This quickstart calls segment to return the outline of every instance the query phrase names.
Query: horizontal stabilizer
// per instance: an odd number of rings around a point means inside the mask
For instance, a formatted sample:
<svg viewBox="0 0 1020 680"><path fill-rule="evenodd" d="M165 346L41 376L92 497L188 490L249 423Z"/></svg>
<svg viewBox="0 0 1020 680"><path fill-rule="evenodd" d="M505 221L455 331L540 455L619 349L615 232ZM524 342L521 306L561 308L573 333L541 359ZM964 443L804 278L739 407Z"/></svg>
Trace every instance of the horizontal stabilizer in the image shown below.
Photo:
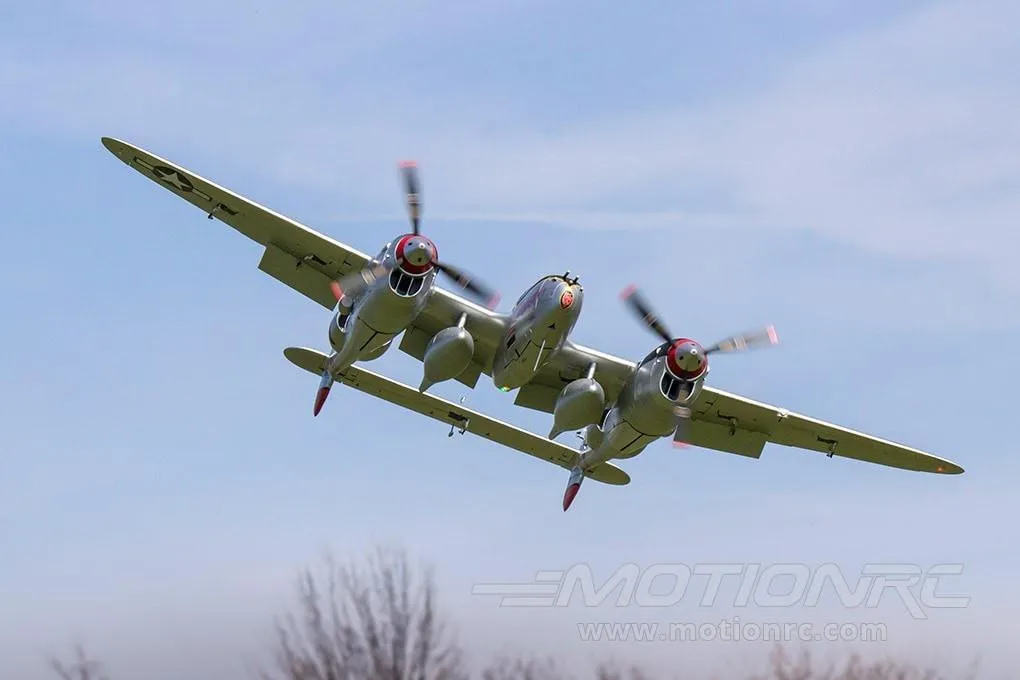
<svg viewBox="0 0 1020 680"><path fill-rule="evenodd" d="M573 469L579 453L574 449L450 401L419 391L415 388L362 368L351 366L337 375L336 380L371 395L442 422L464 432L469 432L554 464L569 471ZM285 357L299 367L315 375L321 375L327 359L326 355L313 349L293 347L284 350ZM585 476L597 481L612 485L627 485L631 478L625 471L606 461L585 472Z"/></svg>

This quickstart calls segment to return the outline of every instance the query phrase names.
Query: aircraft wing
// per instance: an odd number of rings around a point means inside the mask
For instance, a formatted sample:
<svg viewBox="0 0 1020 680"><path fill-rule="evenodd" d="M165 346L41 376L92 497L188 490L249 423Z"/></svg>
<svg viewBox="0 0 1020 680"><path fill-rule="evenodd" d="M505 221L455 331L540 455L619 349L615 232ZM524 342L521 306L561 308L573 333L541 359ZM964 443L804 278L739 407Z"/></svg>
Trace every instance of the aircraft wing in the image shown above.
<svg viewBox="0 0 1020 680"><path fill-rule="evenodd" d="M577 451L565 445L545 438L463 406L427 393L420 393L414 388L363 368L349 367L337 379L358 390L419 413L464 431L483 437L571 471L577 459ZM316 375L321 375L327 356L315 350L304 348L287 348L284 353L289 360L299 367ZM585 474L592 479L611 485L627 485L631 478L625 471L609 463L604 463Z"/></svg>
<svg viewBox="0 0 1020 680"><path fill-rule="evenodd" d="M259 265L261 270L329 309L335 307L336 301L329 287L330 282L350 272L362 269L370 260L369 256L213 183L192 172L130 144L116 139L104 137L101 143L127 165L200 209L212 218L216 218L266 247Z"/></svg>
<svg viewBox="0 0 1020 680"><path fill-rule="evenodd" d="M774 443L908 470L958 475L964 471L962 467L952 462L913 448L742 397L705 385L692 410L692 422L684 440L693 445L755 458L759 458L766 442Z"/></svg>
<svg viewBox="0 0 1020 680"><path fill-rule="evenodd" d="M594 377L602 386L605 392L607 403L615 401L637 367L636 363L575 343L568 339L564 345L534 377L531 382L519 389L515 401L517 405L553 414L556 398L564 386L575 379L585 376L589 367L594 363L596 367Z"/></svg>
<svg viewBox="0 0 1020 680"><path fill-rule="evenodd" d="M456 325L461 315L466 315L465 329L473 336L475 346L472 362L456 379L470 388L474 387L481 373L490 375L497 347L502 338L508 317L476 304L454 293L435 287L425 309L403 335L399 348L422 362L427 344L437 332L445 328Z"/></svg>
<svg viewBox="0 0 1020 680"><path fill-rule="evenodd" d="M910 470L950 474L962 474L963 468L952 462L913 448L799 414L704 385L692 409L692 420L685 438L688 444L758 459L767 442ZM636 368L636 363L569 342L532 381L520 390L515 404L552 413L558 393L569 381L583 376L590 363L596 363L595 378L603 385L608 403L614 401Z"/></svg>

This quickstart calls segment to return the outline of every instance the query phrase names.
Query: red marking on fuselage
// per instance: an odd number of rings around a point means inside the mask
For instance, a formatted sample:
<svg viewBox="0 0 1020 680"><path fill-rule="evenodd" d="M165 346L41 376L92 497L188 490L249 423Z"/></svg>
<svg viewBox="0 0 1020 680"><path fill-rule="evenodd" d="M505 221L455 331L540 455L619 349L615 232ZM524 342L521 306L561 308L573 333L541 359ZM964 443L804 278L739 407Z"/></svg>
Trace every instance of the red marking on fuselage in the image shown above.
<svg viewBox="0 0 1020 680"><path fill-rule="evenodd" d="M570 307L573 304L574 298L573 292L571 290L567 290L562 293L560 300L560 304L561 308L566 309Z"/></svg>

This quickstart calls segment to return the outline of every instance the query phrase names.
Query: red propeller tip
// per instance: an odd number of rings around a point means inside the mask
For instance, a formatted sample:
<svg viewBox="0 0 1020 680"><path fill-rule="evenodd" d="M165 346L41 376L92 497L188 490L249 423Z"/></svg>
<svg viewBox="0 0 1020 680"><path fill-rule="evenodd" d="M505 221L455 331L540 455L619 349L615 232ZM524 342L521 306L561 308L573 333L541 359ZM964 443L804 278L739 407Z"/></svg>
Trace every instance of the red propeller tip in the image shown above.
<svg viewBox="0 0 1020 680"><path fill-rule="evenodd" d="M620 300L625 300L630 297L636 292L637 288L636 284L630 284L620 292Z"/></svg>
<svg viewBox="0 0 1020 680"><path fill-rule="evenodd" d="M413 160L404 160L399 163L399 168L417 168L417 162Z"/></svg>
<svg viewBox="0 0 1020 680"><path fill-rule="evenodd" d="M680 440L674 440L673 444L672 444L674 448L687 448L690 446L687 442Z"/></svg>
<svg viewBox="0 0 1020 680"><path fill-rule="evenodd" d="M494 294L487 302L486 305L488 309L493 310L497 307L502 297L498 294Z"/></svg>
<svg viewBox="0 0 1020 680"><path fill-rule="evenodd" d="M343 291L338 282L333 280L330 284L331 290L338 301L343 297Z"/></svg>
<svg viewBox="0 0 1020 680"><path fill-rule="evenodd" d="M778 337L776 332L774 326L770 325L767 329L767 333L770 341L772 345L778 344Z"/></svg>

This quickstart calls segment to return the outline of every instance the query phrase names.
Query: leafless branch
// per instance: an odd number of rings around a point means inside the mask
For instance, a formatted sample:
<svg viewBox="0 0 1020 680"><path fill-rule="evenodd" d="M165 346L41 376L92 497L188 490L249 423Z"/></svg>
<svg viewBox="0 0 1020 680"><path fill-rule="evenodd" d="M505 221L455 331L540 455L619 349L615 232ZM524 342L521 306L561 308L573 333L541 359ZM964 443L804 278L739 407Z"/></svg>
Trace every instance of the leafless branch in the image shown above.
<svg viewBox="0 0 1020 680"><path fill-rule="evenodd" d="M275 669L261 672L262 680L466 680L459 647L452 641L436 610L433 580L430 570L413 568L402 550L379 548L363 563L338 564L328 556L324 576L307 569L301 574L298 586L298 616L288 615L276 624Z"/></svg>
<svg viewBox="0 0 1020 680"><path fill-rule="evenodd" d="M65 663L54 657L49 660L49 665L57 674L61 680L108 680L102 669L101 665L95 660L90 658L81 645L76 645L74 649L74 659L70 663Z"/></svg>
<svg viewBox="0 0 1020 680"><path fill-rule="evenodd" d="M525 658L500 655L481 672L481 680L571 680L570 676L562 672L552 658Z"/></svg>
<svg viewBox="0 0 1020 680"><path fill-rule="evenodd" d="M795 661L791 656L780 646L775 648L770 658L770 668L764 676L753 676L750 680L948 680L948 676L929 668L924 668L892 659L866 662L858 655L854 655L839 668L833 665L823 669L813 667L809 652L805 649ZM974 680L976 673L976 665L964 676L964 680Z"/></svg>

